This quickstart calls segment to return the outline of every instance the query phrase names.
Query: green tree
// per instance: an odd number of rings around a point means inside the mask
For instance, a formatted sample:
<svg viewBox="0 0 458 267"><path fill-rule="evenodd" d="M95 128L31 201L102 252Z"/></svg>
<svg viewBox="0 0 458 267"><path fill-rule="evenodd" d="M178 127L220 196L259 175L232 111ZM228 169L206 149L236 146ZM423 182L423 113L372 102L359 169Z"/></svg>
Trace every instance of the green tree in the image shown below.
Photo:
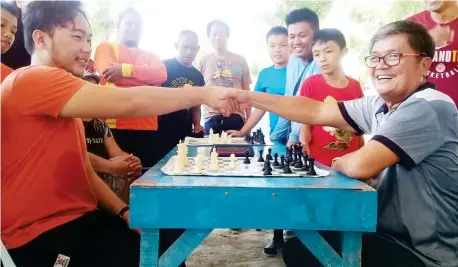
<svg viewBox="0 0 458 267"><path fill-rule="evenodd" d="M291 1L279 0L276 4L275 11L271 13L266 16L267 17L266 21L270 26L283 25L285 24L285 19L288 14L289 13L294 10L306 7L316 12L321 20L324 18L329 10L332 4L332 0L325 1L321 0L305 1Z"/></svg>
<svg viewBox="0 0 458 267"><path fill-rule="evenodd" d="M116 23L116 18L113 14L112 6L113 2L112 0L100 0L96 1L85 2L85 9L92 28L93 34L93 43L97 44L105 40L110 40L110 38L115 31Z"/></svg>

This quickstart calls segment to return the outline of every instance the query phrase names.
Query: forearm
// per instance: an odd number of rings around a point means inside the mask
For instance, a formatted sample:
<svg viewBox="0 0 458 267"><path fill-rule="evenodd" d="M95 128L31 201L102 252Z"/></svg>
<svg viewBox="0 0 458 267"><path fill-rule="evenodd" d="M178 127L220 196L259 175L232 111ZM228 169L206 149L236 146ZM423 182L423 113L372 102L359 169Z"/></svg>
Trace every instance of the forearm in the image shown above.
<svg viewBox="0 0 458 267"><path fill-rule="evenodd" d="M363 135L359 136L358 135L359 148L363 147L365 143L365 140Z"/></svg>
<svg viewBox="0 0 458 267"><path fill-rule="evenodd" d="M116 195L103 180L94 173L95 177L93 176L89 179L91 179L92 188L97 200L99 205L112 214L116 216L119 212L126 204L119 198Z"/></svg>
<svg viewBox="0 0 458 267"><path fill-rule="evenodd" d="M353 130L345 121L336 103L325 103L305 97L293 96L279 96L263 93L251 92L247 92L248 96L248 103L257 108L278 114L279 116L288 120L305 124L316 125L321 125L332 126L340 129Z"/></svg>
<svg viewBox="0 0 458 267"><path fill-rule="evenodd" d="M110 173L110 161L92 153L88 152L88 156L91 164L93 168L96 172L106 173Z"/></svg>
<svg viewBox="0 0 458 267"><path fill-rule="evenodd" d="M255 109L241 130L241 133L244 135L248 134L260 121L264 115L265 113L265 111L259 109Z"/></svg>
<svg viewBox="0 0 458 267"><path fill-rule="evenodd" d="M192 114L192 121L193 125L200 125L201 121L201 105L197 105L199 106L194 106L191 108Z"/></svg>

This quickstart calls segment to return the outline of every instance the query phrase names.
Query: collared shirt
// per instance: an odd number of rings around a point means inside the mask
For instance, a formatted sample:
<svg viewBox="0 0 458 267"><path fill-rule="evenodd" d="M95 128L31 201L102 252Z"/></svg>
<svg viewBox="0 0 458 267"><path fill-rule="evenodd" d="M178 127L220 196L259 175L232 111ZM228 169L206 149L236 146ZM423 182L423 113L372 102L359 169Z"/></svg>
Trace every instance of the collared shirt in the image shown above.
<svg viewBox="0 0 458 267"><path fill-rule="evenodd" d="M418 256L427 267L450 266L458 266L458 111L450 97L434 89L433 85L426 83L394 109L389 110L383 99L378 96L367 96L357 100L338 103L344 119L357 131L374 135L373 139L383 144L400 158L400 162L387 168L377 177L378 207L378 223L377 232L385 235Z"/></svg>
<svg viewBox="0 0 458 267"><path fill-rule="evenodd" d="M300 58L295 56L291 56L288 62L287 66L286 75L285 96L299 95L299 89L304 79L315 74L319 74L320 71L317 65L313 62L308 61L304 62ZM277 123L275 128L272 132L271 136L271 140L279 141L285 143L288 141L292 141L297 142L299 139L299 135L301 124L296 122L292 122L280 117Z"/></svg>

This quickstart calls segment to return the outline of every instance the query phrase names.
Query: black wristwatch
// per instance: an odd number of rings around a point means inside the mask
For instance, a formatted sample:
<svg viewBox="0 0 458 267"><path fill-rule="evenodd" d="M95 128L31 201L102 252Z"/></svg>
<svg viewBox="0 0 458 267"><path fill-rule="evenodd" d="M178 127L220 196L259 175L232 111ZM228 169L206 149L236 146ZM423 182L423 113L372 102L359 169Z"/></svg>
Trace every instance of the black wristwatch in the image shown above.
<svg viewBox="0 0 458 267"><path fill-rule="evenodd" d="M121 209L118 214L118 216L122 218L122 217L126 211L127 211L131 208L129 207L131 206L127 205Z"/></svg>

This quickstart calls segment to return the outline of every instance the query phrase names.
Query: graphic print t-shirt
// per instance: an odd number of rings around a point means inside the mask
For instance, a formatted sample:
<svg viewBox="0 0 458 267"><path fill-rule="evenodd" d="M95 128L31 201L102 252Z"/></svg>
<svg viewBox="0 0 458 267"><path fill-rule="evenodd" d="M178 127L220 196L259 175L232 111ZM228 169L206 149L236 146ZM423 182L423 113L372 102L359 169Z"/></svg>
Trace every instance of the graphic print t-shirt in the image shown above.
<svg viewBox="0 0 458 267"><path fill-rule="evenodd" d="M436 47L434 58L428 74L428 81L436 85L436 89L448 95L452 98L456 105L458 105L458 19L457 19L447 24L441 24L440 27L449 27L450 31L453 36L453 40L440 47ZM429 11L424 11L406 19L408 20L416 22L423 25L429 30L437 26L437 23L433 21Z"/></svg>
<svg viewBox="0 0 458 267"><path fill-rule="evenodd" d="M110 129L104 121L95 118L89 121L83 121L85 130L86 141L87 147L87 151L94 154L106 159L110 159L105 145L105 138L113 137Z"/></svg>

